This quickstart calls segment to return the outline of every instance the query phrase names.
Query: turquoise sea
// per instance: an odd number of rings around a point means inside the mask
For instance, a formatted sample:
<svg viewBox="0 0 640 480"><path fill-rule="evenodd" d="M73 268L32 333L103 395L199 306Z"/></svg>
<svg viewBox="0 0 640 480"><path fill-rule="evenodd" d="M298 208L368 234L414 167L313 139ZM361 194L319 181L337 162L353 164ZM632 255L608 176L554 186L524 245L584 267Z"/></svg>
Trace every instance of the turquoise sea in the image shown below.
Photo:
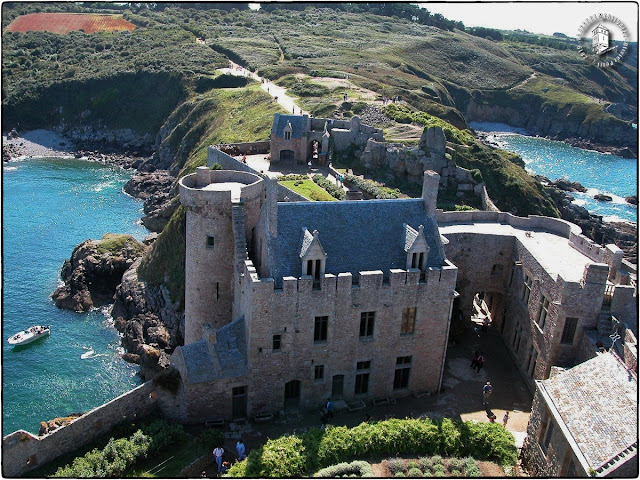
<svg viewBox="0 0 640 480"><path fill-rule="evenodd" d="M527 170L535 174L541 174L552 180L563 177L569 180L581 183L588 191L584 193L572 192L576 203L583 206L591 213L603 216L605 220L613 221L622 220L637 222L637 208L625 202L624 197L638 194L638 163L636 159L628 159L613 155L573 147L567 144L538 137L523 135L523 131L501 124L484 122L480 123L471 122L471 126L476 130L491 133L490 138L506 150L519 154L525 162ZM613 202L602 202L593 198L598 192L613 197Z"/></svg>
<svg viewBox="0 0 640 480"><path fill-rule="evenodd" d="M114 398L140 383L136 366L124 362L120 357L121 349L118 334L105 312L98 310L81 314L57 309L49 297L59 283L60 268L77 244L89 238L96 239L109 232L129 233L141 240L149 231L139 223L143 203L123 193L122 188L131 174L98 163L72 159L30 159L3 165L2 196L3 232L2 386L3 436L18 429L38 433L39 422L74 412L86 411ZM13 334L33 324L51 325L51 336L24 347L10 347L6 340ZM96 353L83 361L80 356L91 348Z"/></svg>

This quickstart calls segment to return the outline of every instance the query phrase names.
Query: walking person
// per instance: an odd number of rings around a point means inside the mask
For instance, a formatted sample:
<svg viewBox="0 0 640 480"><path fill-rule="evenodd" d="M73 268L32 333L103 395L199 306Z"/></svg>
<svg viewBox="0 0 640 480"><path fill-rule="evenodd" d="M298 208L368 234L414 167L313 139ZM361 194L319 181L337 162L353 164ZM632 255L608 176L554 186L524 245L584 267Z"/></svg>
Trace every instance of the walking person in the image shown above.
<svg viewBox="0 0 640 480"><path fill-rule="evenodd" d="M503 427L507 428L506 427L507 423L509 419L509 411L506 411L505 415L503 417Z"/></svg>
<svg viewBox="0 0 640 480"><path fill-rule="evenodd" d="M246 457L246 448L242 440L242 438L240 438L236 444L236 449L238 460L241 461L245 459Z"/></svg>
<svg viewBox="0 0 640 480"><path fill-rule="evenodd" d="M491 394L493 389L490 382L487 382L483 387L483 405L488 405Z"/></svg>
<svg viewBox="0 0 640 480"><path fill-rule="evenodd" d="M331 398L329 398L327 403L326 407L328 418L333 418L334 414L334 405Z"/></svg>
<svg viewBox="0 0 640 480"><path fill-rule="evenodd" d="M475 351L473 355L472 360L470 367L473 369L477 368L476 367L477 361L479 357L479 351Z"/></svg>
<svg viewBox="0 0 640 480"><path fill-rule="evenodd" d="M222 468L222 457L223 459L224 450L222 446L218 446L213 450L213 454L217 465L217 469L218 473L220 473Z"/></svg>
<svg viewBox="0 0 640 480"><path fill-rule="evenodd" d="M477 375L480 375L480 370L483 368L484 360L483 352L480 352L480 354L477 359L476 362Z"/></svg>

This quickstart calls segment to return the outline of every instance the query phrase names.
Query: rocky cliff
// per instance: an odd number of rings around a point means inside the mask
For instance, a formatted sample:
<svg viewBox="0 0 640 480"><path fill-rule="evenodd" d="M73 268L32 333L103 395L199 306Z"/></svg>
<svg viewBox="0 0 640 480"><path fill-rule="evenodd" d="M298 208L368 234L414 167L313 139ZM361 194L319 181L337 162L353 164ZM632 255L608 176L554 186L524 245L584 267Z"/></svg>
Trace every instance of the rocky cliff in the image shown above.
<svg viewBox="0 0 640 480"><path fill-rule="evenodd" d="M70 259L65 261L62 268L61 275L64 285L57 288L52 295L55 304L60 308L78 311L87 311L96 306L110 303L124 273L143 253L145 246L129 235L106 234L99 240L88 240L82 243L75 248Z"/></svg>
<svg viewBox="0 0 640 480"><path fill-rule="evenodd" d="M139 280L137 270L140 262L136 261L123 275L121 284L116 288L115 302L112 308L111 314L115 321L116 328L123 333L122 343L128 353L123 357L128 361L139 364L143 367L142 373L146 376L151 376L158 371L169 366L169 356L176 346L183 344L184 332L184 312L180 310L179 305L172 303L168 290L163 286L154 286Z"/></svg>

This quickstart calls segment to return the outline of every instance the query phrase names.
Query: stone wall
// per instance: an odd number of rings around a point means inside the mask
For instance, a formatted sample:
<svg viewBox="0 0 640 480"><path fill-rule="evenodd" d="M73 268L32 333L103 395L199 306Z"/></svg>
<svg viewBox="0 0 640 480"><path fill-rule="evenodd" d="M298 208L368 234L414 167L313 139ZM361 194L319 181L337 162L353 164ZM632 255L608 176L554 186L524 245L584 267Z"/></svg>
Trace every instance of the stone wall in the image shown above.
<svg viewBox="0 0 640 480"><path fill-rule="evenodd" d="M437 392L448 338L449 318L457 270L451 263L440 269L429 269L423 282L418 270L391 270L387 281L382 271L362 272L354 278L351 273L325 274L319 288L314 288L312 277L284 277L282 288L276 289L272 278L260 279L251 262L246 262L241 310L247 325L249 360L251 368L251 388L259 390L249 397L249 411L277 411L283 407L285 384L293 379L300 382L300 406L306 408L320 407L332 393L333 375L345 375L343 396L347 401L391 396L398 397L421 391ZM396 357L412 356L408 389L393 390ZM370 361L368 394L354 395L356 363L362 361ZM373 338L359 338L360 313L376 311ZM400 327L403 308L416 307L415 333L401 336ZM318 316L328 316L327 341L314 342L314 319ZM273 351L273 335L281 335L281 351ZM324 366L323 379L314 380L314 372L317 365Z"/></svg>
<svg viewBox="0 0 640 480"><path fill-rule="evenodd" d="M135 421L145 417L157 408L157 395L153 385L150 381L96 408L74 420L69 424L41 437L35 436L25 431L20 430L4 437L2 444L2 472L4 477L13 477L20 476L37 467L53 460L59 456L73 451L81 446L89 443L123 421Z"/></svg>
<svg viewBox="0 0 640 480"><path fill-rule="evenodd" d="M226 170L239 170L257 174L256 171L247 165L239 161L232 156L219 150L216 146L209 146L207 152L207 166L210 167L216 163L218 163Z"/></svg>
<svg viewBox="0 0 640 480"><path fill-rule="evenodd" d="M566 476L570 460L574 462L577 477L584 477L588 475L583 465L575 456L571 450L569 444L563 434L562 430L552 416L546 405L538 387L535 394L525 440L521 452L523 464L531 475L539 477L559 477ZM540 444L543 440L547 425L551 420L555 424L547 452L545 452Z"/></svg>

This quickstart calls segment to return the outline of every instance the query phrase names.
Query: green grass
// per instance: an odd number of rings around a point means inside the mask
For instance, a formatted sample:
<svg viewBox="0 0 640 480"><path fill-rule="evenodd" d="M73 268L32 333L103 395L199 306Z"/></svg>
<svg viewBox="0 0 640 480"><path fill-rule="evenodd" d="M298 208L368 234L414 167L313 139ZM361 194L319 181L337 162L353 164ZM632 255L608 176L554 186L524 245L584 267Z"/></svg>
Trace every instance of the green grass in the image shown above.
<svg viewBox="0 0 640 480"><path fill-rule="evenodd" d="M117 254L127 247L131 247L139 254L143 253L145 249L144 245L139 242L133 237L127 234L105 234L99 242L97 246L97 252L101 254L104 253Z"/></svg>
<svg viewBox="0 0 640 480"><path fill-rule="evenodd" d="M314 201L336 201L336 199L329 194L323 189L317 185L312 180L307 180L287 181L279 182L283 185L308 199Z"/></svg>
<svg viewBox="0 0 640 480"><path fill-rule="evenodd" d="M210 452L209 445L203 445L199 439L191 435L187 435L186 439L179 445L160 454L137 463L136 466L125 473L125 477L160 478L176 478L183 469L202 456Z"/></svg>

